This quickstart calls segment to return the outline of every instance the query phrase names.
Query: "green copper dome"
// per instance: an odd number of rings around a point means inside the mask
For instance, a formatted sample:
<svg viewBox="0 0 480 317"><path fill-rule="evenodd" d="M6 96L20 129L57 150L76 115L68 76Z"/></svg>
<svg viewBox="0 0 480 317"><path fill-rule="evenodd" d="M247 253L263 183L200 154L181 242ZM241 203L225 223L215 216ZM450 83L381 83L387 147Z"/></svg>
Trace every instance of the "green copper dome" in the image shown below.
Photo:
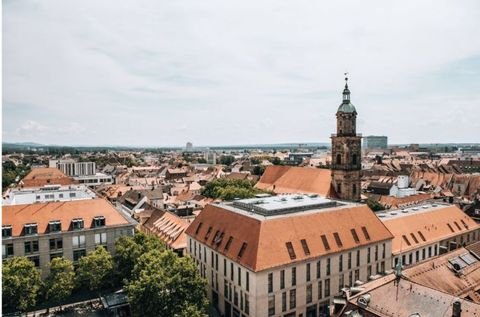
<svg viewBox="0 0 480 317"><path fill-rule="evenodd" d="M350 113L357 113L355 108L353 104L350 101L350 92L348 88L348 78L345 78L346 82L344 91L343 92L343 101L341 105L339 107L337 111L337 112Z"/></svg>

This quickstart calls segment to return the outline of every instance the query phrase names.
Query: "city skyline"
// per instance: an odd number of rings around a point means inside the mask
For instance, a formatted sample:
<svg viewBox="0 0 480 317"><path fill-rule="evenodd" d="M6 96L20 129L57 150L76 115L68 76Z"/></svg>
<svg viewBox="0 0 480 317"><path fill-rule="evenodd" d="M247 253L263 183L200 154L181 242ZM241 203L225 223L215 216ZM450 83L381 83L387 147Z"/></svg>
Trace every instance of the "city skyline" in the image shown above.
<svg viewBox="0 0 480 317"><path fill-rule="evenodd" d="M219 1L170 3L104 3L104 7L88 1L74 8L63 2L35 3L24 1L5 1L4 6L4 39L3 142L36 142L44 144L87 145L183 146L189 140L195 145L223 145L327 142L334 131L335 112L341 102L345 71L349 71L352 102L358 110L358 132L364 135L387 135L391 144L426 143L479 143L475 131L480 131L480 109L480 41L475 41L480 3L465 0L461 6L446 1L406 2L393 5L371 0L369 5L343 2L326 5L314 4L242 3L233 8Z"/></svg>

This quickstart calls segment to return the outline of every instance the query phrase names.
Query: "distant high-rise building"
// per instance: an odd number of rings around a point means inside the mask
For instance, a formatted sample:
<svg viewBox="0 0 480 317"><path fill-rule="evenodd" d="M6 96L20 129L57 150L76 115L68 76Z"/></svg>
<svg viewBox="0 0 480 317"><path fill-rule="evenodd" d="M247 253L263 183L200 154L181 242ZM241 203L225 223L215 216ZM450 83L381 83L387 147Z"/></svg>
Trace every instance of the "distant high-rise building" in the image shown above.
<svg viewBox="0 0 480 317"><path fill-rule="evenodd" d="M70 176L88 176L96 174L96 166L95 162L78 162L74 160L49 160L49 167L57 168L62 171L65 175Z"/></svg>
<svg viewBox="0 0 480 317"><path fill-rule="evenodd" d="M186 152L192 152L193 150L193 144L191 142L187 142L186 145Z"/></svg>
<svg viewBox="0 0 480 317"><path fill-rule="evenodd" d="M207 164L211 164L215 165L216 164L216 160L217 156L215 151L207 150L204 155L204 157L206 161Z"/></svg>
<svg viewBox="0 0 480 317"><path fill-rule="evenodd" d="M332 182L338 196L342 199L356 201L360 201L361 181L360 175L361 169L361 135L356 135L356 119L357 113L355 108L350 101L350 92L348 88L348 78L345 78L346 82L343 94L343 102L339 107L336 114L337 120L337 133L332 136Z"/></svg>
<svg viewBox="0 0 480 317"><path fill-rule="evenodd" d="M367 136L363 138L363 148L366 149L387 149L388 145L388 140L387 136Z"/></svg>

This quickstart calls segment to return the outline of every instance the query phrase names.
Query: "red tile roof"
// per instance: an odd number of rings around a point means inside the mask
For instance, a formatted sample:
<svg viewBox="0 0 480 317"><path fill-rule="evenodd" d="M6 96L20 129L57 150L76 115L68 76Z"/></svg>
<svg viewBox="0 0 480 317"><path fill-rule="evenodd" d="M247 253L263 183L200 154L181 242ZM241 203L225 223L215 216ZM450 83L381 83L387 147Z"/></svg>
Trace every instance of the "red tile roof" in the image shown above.
<svg viewBox="0 0 480 317"><path fill-rule="evenodd" d="M48 233L48 225L50 221L61 221L62 232L69 231L73 219L81 217L84 221L84 228L88 229L93 227L93 219L97 216L105 216L105 226L113 226L129 224L128 220L122 215L107 201L103 199L89 199L83 200L60 202L39 203L23 205L2 206L2 225L12 225L12 236L21 236L25 224L33 223L37 223L38 227L38 234Z"/></svg>
<svg viewBox="0 0 480 317"><path fill-rule="evenodd" d="M428 211L414 212L410 214L392 218L393 219L385 219L384 223L394 236L392 244L392 253L396 254L421 247L421 246L431 244L435 242L469 232L480 228L478 224L461 210L457 207L453 205L450 206L436 207ZM402 236L406 236L411 246L407 244ZM411 235L412 233L417 239L418 243L416 243ZM420 231L426 241L423 240L419 233ZM460 229L455 225L456 221L459 225ZM454 232L448 227L449 223Z"/></svg>
<svg viewBox="0 0 480 317"><path fill-rule="evenodd" d="M303 167L277 166L268 166L260 179L256 185L257 188L267 190L271 190L276 193L315 193L325 197L335 197L334 191L331 185L331 171L328 169L323 169Z"/></svg>
<svg viewBox="0 0 480 317"><path fill-rule="evenodd" d="M41 187L47 185L69 185L75 183L73 179L65 175L63 172L56 168L34 168L24 177L20 183L24 187Z"/></svg>
<svg viewBox="0 0 480 317"><path fill-rule="evenodd" d="M260 220L232 211L227 210L220 205L208 205L194 221L186 231L188 235L205 244L244 266L255 271L260 271L266 269L342 251L382 241L393 239L392 235L374 213L365 205L354 205L337 208L326 209L316 212L299 213ZM291 259L287 246L288 241L292 245L295 255L295 259ZM310 254L305 254L301 239L305 239ZM342 243L341 247L335 242L334 233L338 233ZM244 253L240 258L238 255L243 243L247 245ZM325 235L330 247L326 248L320 235ZM357 244L352 233L354 228L359 239ZM367 227L368 239L362 231L362 227ZM230 237L232 238L230 245L226 247Z"/></svg>

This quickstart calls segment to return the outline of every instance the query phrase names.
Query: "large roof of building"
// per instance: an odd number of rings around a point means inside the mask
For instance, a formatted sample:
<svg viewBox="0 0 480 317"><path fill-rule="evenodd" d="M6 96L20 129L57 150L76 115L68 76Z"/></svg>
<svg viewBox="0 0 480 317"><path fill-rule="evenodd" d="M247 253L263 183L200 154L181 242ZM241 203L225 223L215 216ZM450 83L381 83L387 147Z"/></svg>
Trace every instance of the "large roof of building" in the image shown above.
<svg viewBox="0 0 480 317"><path fill-rule="evenodd" d="M33 168L22 180L20 183L21 186L26 187L39 187L47 185L51 185L55 184L60 185L69 185L75 183L74 180L66 175L57 168Z"/></svg>
<svg viewBox="0 0 480 317"><path fill-rule="evenodd" d="M186 231L188 235L216 250L236 262L254 271L259 271L329 254L340 252L353 248L388 240L393 238L391 234L375 214L365 205L344 203L335 207L327 206L302 207L298 205L294 207L298 211L285 214L281 212L275 215L267 216L234 206L233 203L208 204ZM281 199L282 195L266 199Z"/></svg>
<svg viewBox="0 0 480 317"><path fill-rule="evenodd" d="M349 299L347 305L343 310L341 316L344 316L349 311L358 313L350 316L362 316L401 317L448 317L452 316L453 302L457 300L461 303L462 316L480 316L480 305L463 299L459 299L455 296L415 283L403 278L397 280L394 274L391 274L368 283L361 286L362 291ZM362 297L368 301L360 300ZM359 310L364 313L358 314Z"/></svg>
<svg viewBox="0 0 480 317"><path fill-rule="evenodd" d="M454 205L442 204L426 204L408 208L403 210L394 210L378 214L388 229L395 237L392 242L392 254L407 252L410 250L455 236L476 230L480 228L480 226L460 209Z"/></svg>
<svg viewBox="0 0 480 317"><path fill-rule="evenodd" d="M257 188L266 190L270 190L276 193L314 193L326 197L336 197L336 196L331 184L331 171L328 169L324 169L301 167L279 166L269 166L265 169L264 173L256 185Z"/></svg>
<svg viewBox="0 0 480 317"><path fill-rule="evenodd" d="M87 229L93 228L93 221L94 217L101 216L105 217L105 225L109 226L126 225L130 222L105 199L95 199L60 202L41 203L21 205L3 206L2 216L2 225L8 225L12 226L12 235L13 237L22 235L25 224L37 223L38 229L38 234L48 233L49 221L61 221L61 232L69 231L73 219L80 218L84 220L84 228Z"/></svg>
<svg viewBox="0 0 480 317"><path fill-rule="evenodd" d="M480 241L465 248L461 248L427 261L403 270L403 275L411 281L461 298L467 298L477 303L480 303L480 295L477 290L480 290L480 264L478 251L480 247ZM454 269L453 264L457 263L459 269Z"/></svg>
<svg viewBox="0 0 480 317"><path fill-rule="evenodd" d="M142 226L151 233L156 235L170 247L173 249L186 249L186 240L185 231L189 225L188 221L172 213L149 206L147 207L152 210L151 216Z"/></svg>

